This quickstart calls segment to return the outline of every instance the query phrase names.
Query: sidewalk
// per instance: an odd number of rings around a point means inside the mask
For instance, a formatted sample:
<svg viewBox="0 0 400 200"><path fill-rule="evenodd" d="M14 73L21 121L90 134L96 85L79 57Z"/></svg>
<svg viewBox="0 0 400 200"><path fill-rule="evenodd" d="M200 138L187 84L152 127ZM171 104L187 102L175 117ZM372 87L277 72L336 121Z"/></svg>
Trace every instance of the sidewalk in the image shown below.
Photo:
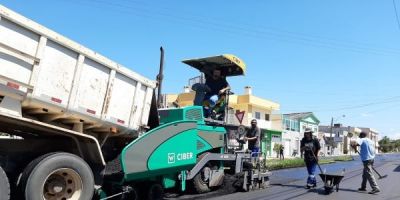
<svg viewBox="0 0 400 200"><path fill-rule="evenodd" d="M271 170L287 169L288 168L301 167L305 166L304 160L302 158L296 157L290 157L292 158L282 160L274 158L267 158L266 163L268 169ZM319 161L320 165L328 164L341 161L348 161L353 160L353 157L347 156L333 156L329 157L321 157Z"/></svg>

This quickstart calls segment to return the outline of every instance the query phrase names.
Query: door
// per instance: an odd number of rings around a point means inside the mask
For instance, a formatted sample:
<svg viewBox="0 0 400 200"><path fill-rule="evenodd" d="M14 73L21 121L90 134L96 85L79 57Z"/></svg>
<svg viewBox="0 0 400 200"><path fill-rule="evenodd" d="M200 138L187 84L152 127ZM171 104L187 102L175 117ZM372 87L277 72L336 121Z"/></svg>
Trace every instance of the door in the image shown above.
<svg viewBox="0 0 400 200"><path fill-rule="evenodd" d="M292 153L292 149L290 143L291 145L291 141L289 140L285 140L284 143L284 154L285 156L289 156L290 154L291 151Z"/></svg>

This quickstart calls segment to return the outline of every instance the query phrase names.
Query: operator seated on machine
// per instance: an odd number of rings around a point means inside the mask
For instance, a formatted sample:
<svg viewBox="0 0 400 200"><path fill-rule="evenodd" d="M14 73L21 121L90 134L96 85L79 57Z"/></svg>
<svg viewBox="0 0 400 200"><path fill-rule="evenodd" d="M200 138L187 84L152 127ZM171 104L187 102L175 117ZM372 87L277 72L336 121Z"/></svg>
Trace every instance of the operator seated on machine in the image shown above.
<svg viewBox="0 0 400 200"><path fill-rule="evenodd" d="M206 118L211 117L213 115L220 114L219 119L223 119L225 109L227 102L225 102L226 92L231 88L226 80L226 77L222 76L222 70L215 69L211 72L204 72L206 81L205 80L205 84L197 83L192 86L192 88L196 93L194 101L194 105L199 105L203 106L204 110L204 114Z"/></svg>

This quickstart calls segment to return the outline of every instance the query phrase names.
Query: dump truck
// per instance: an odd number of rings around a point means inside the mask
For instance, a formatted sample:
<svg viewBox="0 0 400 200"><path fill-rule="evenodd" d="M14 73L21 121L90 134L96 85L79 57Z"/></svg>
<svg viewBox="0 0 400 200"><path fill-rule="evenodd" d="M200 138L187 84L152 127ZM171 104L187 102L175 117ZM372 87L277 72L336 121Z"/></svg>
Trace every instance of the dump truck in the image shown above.
<svg viewBox="0 0 400 200"><path fill-rule="evenodd" d="M157 105L155 91L161 82L149 79L5 7L0 5L0 135L0 200L19 199L35 200L44 199L70 200L110 199L161 199L165 189L175 189L184 191L190 188L199 193L207 192L223 184L224 176L227 172L241 175L238 179L240 187L245 190L255 186L264 186L268 181L269 172L258 167L248 166L252 155L245 151L227 152L226 128L222 125L208 122L203 118L203 108L199 106L159 109Z"/></svg>

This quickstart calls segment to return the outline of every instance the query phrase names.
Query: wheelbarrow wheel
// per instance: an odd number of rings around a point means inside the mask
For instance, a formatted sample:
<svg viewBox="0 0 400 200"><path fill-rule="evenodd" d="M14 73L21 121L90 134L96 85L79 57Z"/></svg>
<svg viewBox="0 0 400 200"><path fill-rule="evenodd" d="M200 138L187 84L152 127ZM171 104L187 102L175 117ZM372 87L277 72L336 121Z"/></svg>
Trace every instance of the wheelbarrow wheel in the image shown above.
<svg viewBox="0 0 400 200"><path fill-rule="evenodd" d="M325 189L325 194L330 194L332 189L331 187L326 186L324 187Z"/></svg>

